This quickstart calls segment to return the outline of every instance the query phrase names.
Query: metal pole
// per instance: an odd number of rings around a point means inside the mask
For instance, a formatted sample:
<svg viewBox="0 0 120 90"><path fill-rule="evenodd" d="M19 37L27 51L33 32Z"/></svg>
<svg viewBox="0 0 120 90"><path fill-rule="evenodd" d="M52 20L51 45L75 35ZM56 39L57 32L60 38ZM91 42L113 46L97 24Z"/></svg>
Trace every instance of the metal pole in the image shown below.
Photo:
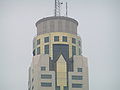
<svg viewBox="0 0 120 90"><path fill-rule="evenodd" d="M68 6L66 1L66 18L68 15Z"/></svg>
<svg viewBox="0 0 120 90"><path fill-rule="evenodd" d="M56 0L55 1L55 9L54 13L56 17L56 9L57 7L56 2L57 4Z"/></svg>

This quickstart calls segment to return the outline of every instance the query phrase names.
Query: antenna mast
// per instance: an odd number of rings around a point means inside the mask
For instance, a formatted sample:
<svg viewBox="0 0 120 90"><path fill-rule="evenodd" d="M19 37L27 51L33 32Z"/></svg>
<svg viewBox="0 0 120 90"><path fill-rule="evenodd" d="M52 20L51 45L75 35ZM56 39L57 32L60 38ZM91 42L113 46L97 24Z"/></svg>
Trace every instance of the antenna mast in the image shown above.
<svg viewBox="0 0 120 90"><path fill-rule="evenodd" d="M68 15L68 5L66 1L66 18Z"/></svg>
<svg viewBox="0 0 120 90"><path fill-rule="evenodd" d="M55 16L60 16L61 12L61 4L62 4L64 3L60 2L60 0L55 0Z"/></svg>

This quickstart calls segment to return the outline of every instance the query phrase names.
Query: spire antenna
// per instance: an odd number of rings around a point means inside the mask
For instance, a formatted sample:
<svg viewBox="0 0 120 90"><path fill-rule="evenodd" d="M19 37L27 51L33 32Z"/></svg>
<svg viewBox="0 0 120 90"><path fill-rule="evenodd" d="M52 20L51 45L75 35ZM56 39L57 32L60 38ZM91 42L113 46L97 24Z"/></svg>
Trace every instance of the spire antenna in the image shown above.
<svg viewBox="0 0 120 90"><path fill-rule="evenodd" d="M64 3L59 1L61 0L55 0L55 16L60 16L61 12L61 5Z"/></svg>
<svg viewBox="0 0 120 90"><path fill-rule="evenodd" d="M68 5L66 1L66 18L68 15Z"/></svg>

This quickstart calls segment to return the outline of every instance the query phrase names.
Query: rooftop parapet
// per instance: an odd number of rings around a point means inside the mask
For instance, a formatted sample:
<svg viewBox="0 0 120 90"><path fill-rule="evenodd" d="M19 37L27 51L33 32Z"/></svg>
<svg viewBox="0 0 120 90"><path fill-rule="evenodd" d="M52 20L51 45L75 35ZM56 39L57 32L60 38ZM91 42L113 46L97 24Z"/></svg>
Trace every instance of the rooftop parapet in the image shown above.
<svg viewBox="0 0 120 90"><path fill-rule="evenodd" d="M58 32L64 32L77 35L77 30L78 22L74 19L68 17L60 16L52 16L54 17L49 17L41 19L40 20L36 22L37 31L37 35L46 34L44 33Z"/></svg>

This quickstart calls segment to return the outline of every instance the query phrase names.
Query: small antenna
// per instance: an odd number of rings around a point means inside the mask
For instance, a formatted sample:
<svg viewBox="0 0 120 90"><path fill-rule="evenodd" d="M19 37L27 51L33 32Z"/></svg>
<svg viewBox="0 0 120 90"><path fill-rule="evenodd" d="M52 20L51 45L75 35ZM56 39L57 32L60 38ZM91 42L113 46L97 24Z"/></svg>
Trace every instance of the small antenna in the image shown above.
<svg viewBox="0 0 120 90"><path fill-rule="evenodd" d="M56 5L57 7L56 2L58 1L55 0L55 10L54 13L56 17Z"/></svg>
<svg viewBox="0 0 120 90"><path fill-rule="evenodd" d="M66 18L68 15L68 5L66 1Z"/></svg>
<svg viewBox="0 0 120 90"><path fill-rule="evenodd" d="M62 4L64 3L60 2L60 0L55 0L55 16L60 16L61 12L61 4Z"/></svg>

